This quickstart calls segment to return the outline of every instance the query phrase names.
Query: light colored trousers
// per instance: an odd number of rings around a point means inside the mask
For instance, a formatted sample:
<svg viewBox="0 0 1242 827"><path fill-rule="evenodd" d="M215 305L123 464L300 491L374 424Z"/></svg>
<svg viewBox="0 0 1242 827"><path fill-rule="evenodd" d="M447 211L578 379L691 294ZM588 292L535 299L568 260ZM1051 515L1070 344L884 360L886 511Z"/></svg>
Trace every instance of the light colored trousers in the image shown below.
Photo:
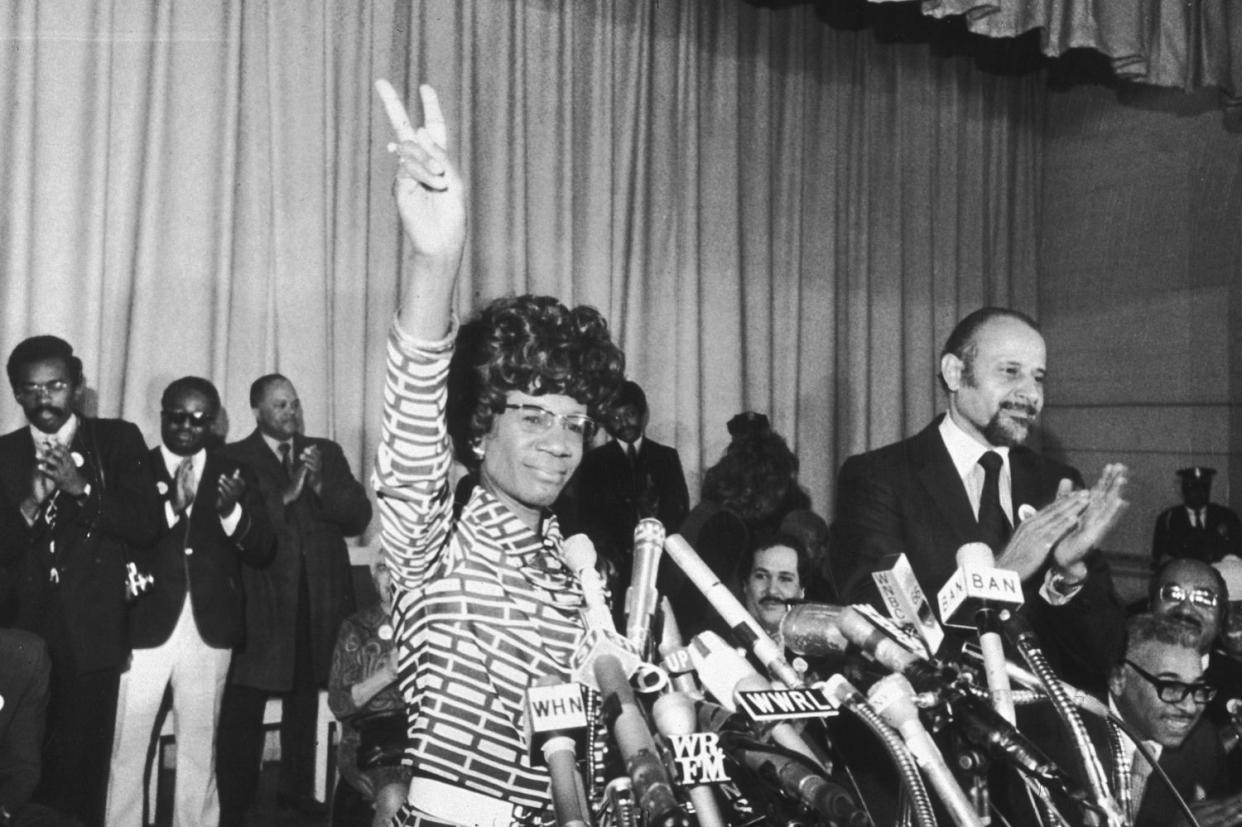
<svg viewBox="0 0 1242 827"><path fill-rule="evenodd" d="M130 667L120 678L106 817L107 827L142 827L144 795L143 777L148 752L165 689L171 683L176 749L176 765L173 827L217 827L220 815L215 769L216 725L232 650L210 647L199 638L188 592L179 620L169 640L158 648L134 650Z"/></svg>

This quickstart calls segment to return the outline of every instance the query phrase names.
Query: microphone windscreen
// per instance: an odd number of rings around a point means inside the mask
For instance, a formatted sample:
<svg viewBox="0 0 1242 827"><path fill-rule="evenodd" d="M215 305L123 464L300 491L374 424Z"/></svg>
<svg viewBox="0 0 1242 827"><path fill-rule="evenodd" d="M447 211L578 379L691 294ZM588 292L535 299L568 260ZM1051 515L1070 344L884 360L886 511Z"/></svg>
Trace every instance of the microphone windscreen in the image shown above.
<svg viewBox="0 0 1242 827"><path fill-rule="evenodd" d="M800 654L819 656L841 653L847 649L848 642L839 630L841 607L827 604L813 603L791 605L782 620L780 626L782 639L790 650Z"/></svg>
<svg viewBox="0 0 1242 827"><path fill-rule="evenodd" d="M566 538L563 543L563 550L567 563L572 571L576 572L589 568L594 568L597 557L597 552L589 536L579 533Z"/></svg>
<svg viewBox="0 0 1242 827"><path fill-rule="evenodd" d="M691 734L696 731L697 715L695 701L684 692L670 692L657 698L651 710L657 729L666 736Z"/></svg>
<svg viewBox="0 0 1242 827"><path fill-rule="evenodd" d="M992 550L987 544L979 542L964 544L956 551L956 562L958 568L990 569L995 567L995 558Z"/></svg>

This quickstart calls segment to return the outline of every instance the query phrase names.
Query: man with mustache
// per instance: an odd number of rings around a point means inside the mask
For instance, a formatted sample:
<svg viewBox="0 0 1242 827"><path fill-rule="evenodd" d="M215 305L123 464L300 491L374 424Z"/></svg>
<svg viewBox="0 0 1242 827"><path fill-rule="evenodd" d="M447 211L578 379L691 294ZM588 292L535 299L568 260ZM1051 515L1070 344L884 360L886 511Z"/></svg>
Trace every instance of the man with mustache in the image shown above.
<svg viewBox="0 0 1242 827"><path fill-rule="evenodd" d="M1113 667L1109 681L1109 702L1114 711L1139 734L1180 795L1188 801L1200 825L1208 827L1237 824L1242 817L1242 797L1238 792L1238 780L1229 778L1214 727L1202 719L1205 707L1215 694L1215 688L1205 682L1197 635L1189 627L1157 615L1140 615L1130 620L1124 659ZM1152 827L1183 823L1181 812L1166 787L1151 775L1150 765L1128 737L1121 736L1125 767L1111 767L1134 827Z"/></svg>
<svg viewBox="0 0 1242 827"><path fill-rule="evenodd" d="M132 561L145 570L159 525L160 510L146 446L138 427L122 420L86 418L75 412L84 386L82 364L67 341L51 336L35 336L16 345L6 365L10 383L30 425L0 437L0 520L8 529L0 537L1 557L10 560L15 575L16 627L33 632L46 640L52 664L42 778L33 800L70 812L89 827L102 823L120 671L131 654L126 625L126 565Z"/></svg>
<svg viewBox="0 0 1242 827"><path fill-rule="evenodd" d="M1154 614L1168 617L1190 628L1197 637L1200 653L1206 653L1211 650L1224 624L1228 595L1221 573L1208 563L1191 558L1169 560L1153 577L1149 585L1149 607Z"/></svg>
<svg viewBox="0 0 1242 827"><path fill-rule="evenodd" d="M829 556L844 600L881 602L870 573L888 566L895 556L905 553L922 588L932 600L956 569L955 552L966 543L985 542L993 549L999 567L1018 572L1027 595L1024 610L1046 647L1050 660L1066 679L1102 692L1108 665L1120 648L1125 617L1097 548L1124 510L1125 466L1107 465L1095 487L1084 491L1078 471L1024 447L1043 407L1046 347L1035 321L1018 311L988 306L963 318L947 339L939 360L941 386L947 391L948 411L910 439L847 459L840 470L835 535Z"/></svg>
<svg viewBox="0 0 1242 827"><path fill-rule="evenodd" d="M769 635L777 638L781 621L787 612L790 601L804 599L803 577L808 565L808 556L800 541L790 535L779 535L767 541L761 541L745 561L742 588L743 605Z"/></svg>

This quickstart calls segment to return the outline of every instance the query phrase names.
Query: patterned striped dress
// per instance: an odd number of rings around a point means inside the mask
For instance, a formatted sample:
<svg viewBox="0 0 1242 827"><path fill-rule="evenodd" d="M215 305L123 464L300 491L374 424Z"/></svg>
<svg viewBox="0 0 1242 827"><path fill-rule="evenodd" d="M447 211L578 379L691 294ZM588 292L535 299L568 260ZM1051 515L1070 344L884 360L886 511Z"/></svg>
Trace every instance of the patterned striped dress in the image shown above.
<svg viewBox="0 0 1242 827"><path fill-rule="evenodd" d="M446 382L456 326L441 342L415 342L394 326L389 340L383 423L374 481L378 493L383 549L395 585L394 618L399 645L400 688L410 713L410 759L417 773L518 805L514 824L537 824L552 816L547 771L530 763L525 729L525 690L538 678L549 674L568 682L570 658L584 634L581 587L563 563L561 534L553 516L544 519L541 534L531 530L493 496L478 486L455 523L449 479L450 445L445 422ZM417 814L408 804L398 822L403 825L440 824Z"/></svg>

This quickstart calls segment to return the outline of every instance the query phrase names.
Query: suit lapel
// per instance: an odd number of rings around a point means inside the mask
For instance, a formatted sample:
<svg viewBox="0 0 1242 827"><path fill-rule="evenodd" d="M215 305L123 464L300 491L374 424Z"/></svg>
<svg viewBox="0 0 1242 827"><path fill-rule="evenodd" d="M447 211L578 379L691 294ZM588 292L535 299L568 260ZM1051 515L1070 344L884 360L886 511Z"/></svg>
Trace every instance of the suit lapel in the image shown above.
<svg viewBox="0 0 1242 827"><path fill-rule="evenodd" d="M936 506L936 510L946 517L954 533L963 544L973 538L977 528L977 521L964 487L938 430L940 419L938 418L918 436L912 448L912 461L917 469L917 478Z"/></svg>
<svg viewBox="0 0 1242 827"><path fill-rule="evenodd" d="M1032 464L1033 455L1027 450L1020 448L1013 448L1010 452L1011 491L1013 512L1013 520L1015 527L1022 521L1022 506L1029 506L1037 510L1045 504L1038 501L1040 494L1038 483Z"/></svg>

